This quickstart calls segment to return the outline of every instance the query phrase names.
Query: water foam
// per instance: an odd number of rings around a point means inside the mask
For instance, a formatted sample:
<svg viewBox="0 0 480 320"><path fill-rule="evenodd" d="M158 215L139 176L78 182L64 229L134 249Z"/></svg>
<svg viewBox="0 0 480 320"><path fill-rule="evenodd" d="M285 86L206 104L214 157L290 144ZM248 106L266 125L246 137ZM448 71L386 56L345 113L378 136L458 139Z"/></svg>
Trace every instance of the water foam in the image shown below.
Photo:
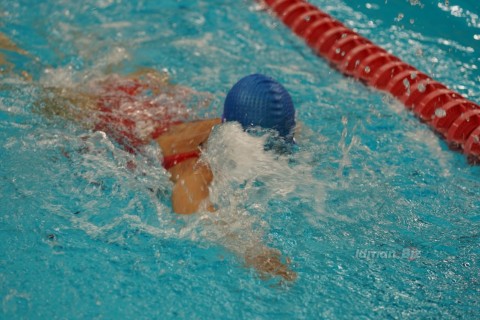
<svg viewBox="0 0 480 320"><path fill-rule="evenodd" d="M202 235L209 239L220 243L235 252L240 253L263 242L264 235L269 230L269 224L277 218L276 213L272 211L272 202L288 202L291 198L311 196L316 204L313 209L303 212L306 219L312 224L317 224L323 211L324 192L322 183L312 177L311 167L305 163L299 162L292 164L295 155L283 155L263 149L269 137L269 133L259 136L251 135L243 131L239 123L225 123L214 130L202 155L202 160L209 164L215 177L210 189L211 201L219 208L215 213L202 214L198 220L202 225ZM306 189L310 189L309 194L305 193Z"/></svg>

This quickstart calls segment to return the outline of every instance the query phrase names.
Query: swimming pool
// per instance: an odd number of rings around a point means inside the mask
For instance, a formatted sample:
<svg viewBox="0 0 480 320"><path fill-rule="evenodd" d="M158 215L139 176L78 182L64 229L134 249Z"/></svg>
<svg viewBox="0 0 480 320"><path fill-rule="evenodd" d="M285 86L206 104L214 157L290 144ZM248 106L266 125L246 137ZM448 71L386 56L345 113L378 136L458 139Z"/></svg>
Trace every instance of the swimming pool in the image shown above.
<svg viewBox="0 0 480 320"><path fill-rule="evenodd" d="M0 2L1 30L31 55L7 54L18 70L27 70L44 85L72 86L110 71L128 72L144 66L167 71L174 82L213 95L211 106L195 111L199 117L218 115L227 90L243 75L260 71L275 77L290 90L297 108L301 129L297 153L289 157L277 159L254 144L239 145L244 136L237 130L220 130L211 142L208 156L216 169L230 170L229 175L220 175L213 196L223 206L218 215L174 216L169 203L170 182L156 159L156 148L137 158L122 151L101 133L90 133L69 122L45 118L31 110L40 88L10 76L3 77L0 105L0 163L1 227L0 292L2 318L291 318L455 318L475 319L480 315L479 290L479 166L469 166L464 156L455 152L393 99L339 74L318 58L279 22L251 1L173 1L125 3L105 0L99 1L40 3L34 1ZM468 1L407 1L333 2L314 0L314 4L443 83L478 102L480 34L479 5ZM257 237L289 256L300 278L292 284L261 280L234 252ZM134 173L126 168L131 159L139 168ZM226 236L232 232L241 235L234 244Z"/></svg>

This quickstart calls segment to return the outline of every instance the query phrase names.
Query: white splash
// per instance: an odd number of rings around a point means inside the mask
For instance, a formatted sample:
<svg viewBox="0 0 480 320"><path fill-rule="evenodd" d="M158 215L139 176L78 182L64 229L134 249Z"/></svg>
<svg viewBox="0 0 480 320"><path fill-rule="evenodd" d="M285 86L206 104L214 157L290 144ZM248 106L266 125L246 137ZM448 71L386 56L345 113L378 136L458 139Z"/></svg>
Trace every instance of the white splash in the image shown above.
<svg viewBox="0 0 480 320"><path fill-rule="evenodd" d="M264 232L268 229L268 217L273 214L269 204L271 199L287 200L291 197L309 198L314 204L314 209L307 212L300 212L310 224L317 227L322 218L324 199L324 187L322 183L312 177L312 166L300 162L295 165L289 164L289 155L280 155L272 151L267 151L263 148L270 134L255 136L244 132L239 123L225 123L215 129L210 138L206 149L203 154L202 160L208 162L214 174L214 181L210 189L210 199L218 208L217 212L202 215L197 222L202 225L202 235L210 239L221 242L232 251L240 252L260 241ZM190 226L185 232L190 233L194 227ZM298 154L293 155L296 159Z"/></svg>

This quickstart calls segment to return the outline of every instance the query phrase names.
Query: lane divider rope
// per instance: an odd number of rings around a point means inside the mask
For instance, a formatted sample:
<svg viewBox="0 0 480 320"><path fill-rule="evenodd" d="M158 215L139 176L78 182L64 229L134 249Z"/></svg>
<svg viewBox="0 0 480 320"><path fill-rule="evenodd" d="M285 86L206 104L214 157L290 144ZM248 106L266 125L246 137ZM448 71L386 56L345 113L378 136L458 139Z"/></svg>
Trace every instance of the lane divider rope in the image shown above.
<svg viewBox="0 0 480 320"><path fill-rule="evenodd" d="M298 36L304 39L314 52L328 61L337 69L344 74L352 77L380 90L388 92L401 102L419 118L429 125L446 139L454 147L462 149L465 154L476 159L480 159L480 106L469 100L423 73L349 28L305 0L264 0L274 14Z"/></svg>

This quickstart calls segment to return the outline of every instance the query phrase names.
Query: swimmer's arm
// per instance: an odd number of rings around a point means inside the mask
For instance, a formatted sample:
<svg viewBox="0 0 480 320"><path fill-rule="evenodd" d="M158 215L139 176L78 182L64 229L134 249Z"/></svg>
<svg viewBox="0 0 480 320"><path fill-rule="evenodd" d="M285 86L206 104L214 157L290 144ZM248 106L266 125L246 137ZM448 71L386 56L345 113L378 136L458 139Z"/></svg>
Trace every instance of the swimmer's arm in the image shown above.
<svg viewBox="0 0 480 320"><path fill-rule="evenodd" d="M206 210L213 211L214 209L208 199L209 195L209 186L213 179L213 175L207 164L198 161L198 159L190 159L178 165L186 168L177 176L171 178L175 183L172 192L172 206L175 213L182 214L191 214L199 211L202 204L204 204ZM175 171L170 170L173 176L174 172Z"/></svg>
<svg viewBox="0 0 480 320"><path fill-rule="evenodd" d="M174 212L181 214L189 214L197 212L202 204L205 204L207 210L214 211L213 205L208 202L209 192L209 187L213 179L213 175L208 165L199 161L195 158L184 161L173 167L169 171L172 176L172 180L175 184L172 193L172 205ZM189 151L198 148L199 145L207 140L213 127L221 123L221 119L211 119L177 125L161 136L157 140L165 155ZM289 267L290 262L288 258L282 258L281 253L277 250L268 247L258 242L257 244L246 250L244 257L247 265L254 268L263 276L280 276L288 281L293 281L297 278L297 274Z"/></svg>
<svg viewBox="0 0 480 320"><path fill-rule="evenodd" d="M168 156L174 154L183 153L195 150L198 150L199 145L205 142L208 138L214 126L221 123L221 118L216 118L214 119L210 119L185 123L172 126L169 130L158 138L156 140L162 150L163 156Z"/></svg>
<svg viewBox="0 0 480 320"><path fill-rule="evenodd" d="M208 202L209 192L209 186L213 178L213 174L207 164L199 162L197 157L182 162L169 169L171 176L171 180L175 183L172 193L172 204L174 212L181 214L189 214L197 212L204 202L207 210L213 211L213 206ZM221 123L221 119L216 118L176 125L160 136L156 141L162 149L164 156L198 150L199 145L207 140L214 126Z"/></svg>
<svg viewBox="0 0 480 320"><path fill-rule="evenodd" d="M190 159L179 165L184 165L189 168L185 170L175 183L172 194L172 204L174 212L181 214L189 214L197 212L202 204L206 205L205 210L214 211L214 207L208 202L209 192L209 186L213 179L213 175L208 165L197 161L197 159ZM290 259L281 256L280 251L266 246L263 243L259 242L249 248L243 253L247 266L252 267L259 273L262 278L267 278L273 276L279 276L288 281L295 281L297 278L297 273L290 268ZM230 234L228 238L236 244L238 240L234 234Z"/></svg>

